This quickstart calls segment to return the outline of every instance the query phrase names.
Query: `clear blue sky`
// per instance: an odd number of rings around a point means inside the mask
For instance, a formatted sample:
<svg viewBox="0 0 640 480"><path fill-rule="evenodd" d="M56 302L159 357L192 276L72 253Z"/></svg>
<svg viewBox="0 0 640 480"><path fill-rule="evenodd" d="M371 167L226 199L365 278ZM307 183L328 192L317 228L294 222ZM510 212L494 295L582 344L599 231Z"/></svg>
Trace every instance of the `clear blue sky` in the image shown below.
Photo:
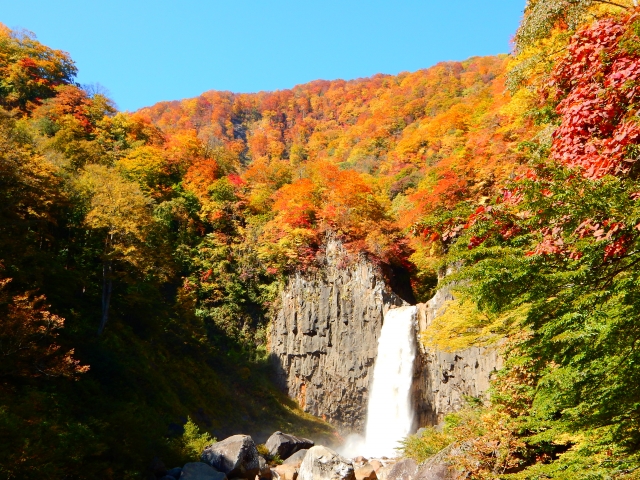
<svg viewBox="0 0 640 480"><path fill-rule="evenodd" d="M5 3L0 10L0 21L9 27L32 30L45 45L69 52L79 68L79 83L99 83L106 87L121 110L132 110L161 101L192 97L211 89L245 92L282 89L317 79L351 79L376 74L418 70L444 60L460 60L476 55L507 53L526 0L312 0L199 0L56 0L19 0Z"/></svg>

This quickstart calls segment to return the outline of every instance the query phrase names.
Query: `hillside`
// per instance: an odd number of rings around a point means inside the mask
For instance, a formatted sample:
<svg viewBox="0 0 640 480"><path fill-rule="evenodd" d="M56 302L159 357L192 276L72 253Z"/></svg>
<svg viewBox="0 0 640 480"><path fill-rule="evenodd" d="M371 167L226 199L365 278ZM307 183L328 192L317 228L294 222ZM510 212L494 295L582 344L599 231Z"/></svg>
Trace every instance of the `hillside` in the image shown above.
<svg viewBox="0 0 640 480"><path fill-rule="evenodd" d="M325 234L336 234L353 252L366 252L408 298L428 294L434 284L436 255L420 251L422 240L407 233L423 213L487 194L493 182L517 169L516 138L526 128L507 107L504 72L507 58L476 58L460 63L447 63L419 72L345 82L316 82L288 91L247 95L211 91L196 99L156 105L132 114L117 112L108 97L76 86L74 62L63 52L50 49L32 37L2 29L2 192L2 306L7 316L0 337L9 362L3 368L1 469L11 478L27 478L44 472L83 477L102 471L118 477L143 471L155 454L170 462L185 457L180 432L188 416L216 437L241 430L259 435L288 425L300 434L328 435L329 427L302 414L271 386L266 360L266 331L274 299L291 271L319 268ZM44 456L33 445L48 445Z"/></svg>
<svg viewBox="0 0 640 480"><path fill-rule="evenodd" d="M227 92L207 92L197 98L173 102L163 102L137 112L173 138L194 137L208 148L218 163L241 173L242 186L238 186L246 205L244 214L254 219L259 255L271 272L281 272L312 265L325 231L339 232L355 250L365 251L385 263L412 272L423 281L414 283L414 289L424 298L434 275L428 252L419 237L405 232L421 230L420 222L427 214L459 206L461 202L486 200L493 191L493 187L520 169L523 158L516 145L532 131L532 122L522 118L522 105L511 101L505 85L507 56L470 59L464 62L446 62L418 72L349 81L317 81L288 90L237 95ZM204 175L204 164L193 163L186 178Z"/></svg>

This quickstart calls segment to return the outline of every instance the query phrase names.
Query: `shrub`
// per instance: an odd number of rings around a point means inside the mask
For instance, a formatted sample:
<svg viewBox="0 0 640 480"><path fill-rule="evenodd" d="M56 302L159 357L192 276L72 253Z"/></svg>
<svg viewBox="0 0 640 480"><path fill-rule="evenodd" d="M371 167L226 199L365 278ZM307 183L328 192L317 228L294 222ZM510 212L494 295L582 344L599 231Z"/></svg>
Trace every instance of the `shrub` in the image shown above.
<svg viewBox="0 0 640 480"><path fill-rule="evenodd" d="M425 427L417 434L407 436L401 443L401 448L399 449L404 457L409 457L413 459L418 463L422 463L444 449L451 444L454 440L452 435L434 427Z"/></svg>
<svg viewBox="0 0 640 480"><path fill-rule="evenodd" d="M216 438L212 437L208 432L200 433L199 427L189 417L184 427L184 432L181 438L185 454L191 459L198 461L200 460L200 455L207 446L217 442Z"/></svg>

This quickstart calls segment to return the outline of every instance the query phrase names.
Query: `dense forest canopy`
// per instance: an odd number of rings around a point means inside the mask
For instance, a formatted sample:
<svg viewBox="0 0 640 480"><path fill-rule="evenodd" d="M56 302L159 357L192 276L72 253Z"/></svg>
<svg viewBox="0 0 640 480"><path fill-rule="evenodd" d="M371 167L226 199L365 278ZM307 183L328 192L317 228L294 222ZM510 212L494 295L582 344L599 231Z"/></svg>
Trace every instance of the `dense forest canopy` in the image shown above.
<svg viewBox="0 0 640 480"><path fill-rule="evenodd" d="M455 263L460 269L446 280L455 284L458 299L422 334L424 343L444 349L500 343L507 364L493 384L491 403L471 402L468 408L447 418L443 429L429 429L405 442L405 454L423 459L452 444L450 461L476 478L634 478L640 466L640 399L638 362L640 215L638 170L640 89L640 12L631 0L529 0L512 54L443 63L425 70L349 81L316 81L287 90L249 94L209 91L194 99L159 103L136 112L118 112L109 97L75 83L76 66L66 53L41 45L34 35L0 26L0 348L0 474L10 478L42 478L43 473L64 478L137 478L154 455L186 462L199 435L189 415L206 431L223 434L232 427L254 428L267 411L274 425L297 425L298 431L330 432L330 427L305 416L271 387L265 362L269 319L287 275L321 269L326 236L338 237L353 253L365 255L391 277L409 278L414 298L423 302L435 291L438 269Z"/></svg>
<svg viewBox="0 0 640 480"><path fill-rule="evenodd" d="M318 81L283 91L243 94L210 91L194 99L160 103L137 112L172 136L192 135L215 153L218 164L236 165L243 181L239 189L246 203L246 212L257 232L259 256L271 273L312 266L327 231L338 233L355 251L365 251L379 261L416 271L416 278L436 275L432 264L434 246L414 233L426 231L420 224L425 216L439 210L448 211L466 201L486 199L496 183L520 170L523 156L517 150L518 140L534 128L531 121L522 118L523 107L510 99L505 87L507 56L470 59L464 62L447 62L423 71L351 81ZM210 164L193 163L187 177L199 176L213 175ZM430 284L428 280L414 283L416 291ZM456 236L454 225L446 238Z"/></svg>

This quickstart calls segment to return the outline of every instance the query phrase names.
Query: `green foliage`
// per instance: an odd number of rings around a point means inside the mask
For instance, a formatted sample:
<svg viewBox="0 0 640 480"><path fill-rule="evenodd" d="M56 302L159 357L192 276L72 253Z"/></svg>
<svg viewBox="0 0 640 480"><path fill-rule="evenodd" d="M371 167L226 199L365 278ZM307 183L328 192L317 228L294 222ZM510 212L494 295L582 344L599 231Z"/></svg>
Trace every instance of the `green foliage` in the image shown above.
<svg viewBox="0 0 640 480"><path fill-rule="evenodd" d="M448 342L460 342L470 332L477 336L478 332L506 335L513 339L508 356L513 375L507 373L498 379L494 399L498 410L505 409L517 418L512 431L520 432L527 445L524 463L533 463L531 472L557 472L568 468L565 478L587 471L601 471L604 478L635 464L639 425L636 411L640 394L636 386L640 377L636 347L640 302L635 292L640 282L637 254L640 249L640 236L636 227L640 222L640 209L634 193L640 189L638 181L632 178L605 177L599 180L591 180L550 164L538 167L535 176L511 186L512 191L522 192L517 202L501 201L479 213L468 230L450 250L448 262L463 262L464 267L449 280L465 279L461 299L479 312L473 315L454 315L438 333L448 335ZM541 466L536 458L558 459L550 466ZM515 375L524 363L527 372L525 378Z"/></svg>
<svg viewBox="0 0 640 480"><path fill-rule="evenodd" d="M566 24L571 30L575 30L578 25L583 21L589 9L598 0L532 0L527 2L527 6L525 11L525 15L515 37L516 48L520 51L550 36L552 31L560 23Z"/></svg>
<svg viewBox="0 0 640 480"><path fill-rule="evenodd" d="M184 426L184 432L181 439L186 456L192 461L200 461L200 456L206 447L216 442L216 439L212 437L208 432L201 433L199 427L192 421L190 417L187 417L187 422Z"/></svg>
<svg viewBox="0 0 640 480"><path fill-rule="evenodd" d="M619 12L633 6L633 1L623 0L528 0L524 17L515 36L516 51L521 51L551 36L554 28L566 27L570 31L574 31L587 20L589 15L594 15L596 8L604 8L605 12Z"/></svg>
<svg viewBox="0 0 640 480"><path fill-rule="evenodd" d="M454 442L454 437L443 429L439 429L434 427L424 427L420 434L410 435L401 442L401 450L402 456L414 459L417 463L423 463L438 453L442 451Z"/></svg>

